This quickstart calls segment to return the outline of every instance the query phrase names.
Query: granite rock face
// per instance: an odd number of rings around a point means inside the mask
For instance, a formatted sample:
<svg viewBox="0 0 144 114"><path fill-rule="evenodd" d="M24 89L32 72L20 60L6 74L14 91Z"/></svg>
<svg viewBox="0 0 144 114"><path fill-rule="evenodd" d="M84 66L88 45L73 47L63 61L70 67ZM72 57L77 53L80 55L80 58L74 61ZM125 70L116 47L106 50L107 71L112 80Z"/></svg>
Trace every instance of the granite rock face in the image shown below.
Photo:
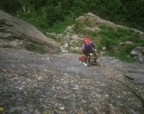
<svg viewBox="0 0 144 114"><path fill-rule="evenodd" d="M6 47L21 48L25 48L32 51L43 52L56 52L60 50L60 45L52 39L48 38L35 28L35 27L28 23L23 21L24 20L17 19L17 18L10 15L9 14L2 11L0 11L0 47Z"/></svg>
<svg viewBox="0 0 144 114"><path fill-rule="evenodd" d="M143 114L144 110L143 111L144 91L143 92L144 84L144 64L136 63L124 63L115 58L111 57L100 57L98 60L102 67L96 66L85 67L78 59L80 55L76 54L67 53L63 54L43 54L32 52L25 50L5 49L0 48L0 53L0 107L5 110L1 113L12 114L18 114L16 113L25 114L122 114Z"/></svg>

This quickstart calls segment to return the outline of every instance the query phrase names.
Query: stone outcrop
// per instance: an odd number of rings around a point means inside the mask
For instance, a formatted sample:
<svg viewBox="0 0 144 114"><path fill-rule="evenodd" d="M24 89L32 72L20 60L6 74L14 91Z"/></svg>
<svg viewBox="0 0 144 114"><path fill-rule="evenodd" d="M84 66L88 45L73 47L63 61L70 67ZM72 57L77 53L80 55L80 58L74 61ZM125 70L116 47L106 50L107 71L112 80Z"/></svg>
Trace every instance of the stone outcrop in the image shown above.
<svg viewBox="0 0 144 114"><path fill-rule="evenodd" d="M127 26L118 25L114 23L103 19L98 16L93 14L89 12L90 13L87 13L83 16L78 17L75 21L79 23L82 23L86 21L86 20L91 23L94 24L102 24L113 27L114 28L121 28L127 30L129 30L135 32L139 34L143 37L144 37L144 32L143 32L139 30L137 30L133 28L125 27Z"/></svg>
<svg viewBox="0 0 144 114"><path fill-rule="evenodd" d="M137 47L131 51L131 56L135 56L133 57L135 58L141 62L144 62L144 47Z"/></svg>
<svg viewBox="0 0 144 114"><path fill-rule="evenodd" d="M8 14L2 11L0 11L0 47L11 47L20 49L21 48L25 48L32 51L43 52L58 52L60 49L60 45L52 39L48 38L39 31L33 26L30 24Z"/></svg>

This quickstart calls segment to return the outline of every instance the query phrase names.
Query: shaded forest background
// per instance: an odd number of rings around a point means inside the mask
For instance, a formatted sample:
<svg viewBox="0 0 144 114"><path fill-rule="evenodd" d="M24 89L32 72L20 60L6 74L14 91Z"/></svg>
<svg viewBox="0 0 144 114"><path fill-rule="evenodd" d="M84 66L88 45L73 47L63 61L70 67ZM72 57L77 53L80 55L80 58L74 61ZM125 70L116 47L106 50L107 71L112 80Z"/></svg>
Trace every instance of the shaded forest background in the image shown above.
<svg viewBox="0 0 144 114"><path fill-rule="evenodd" d="M144 0L112 0L114 1L106 0L11 0L4 0L0 1L0 10L2 10L7 12L28 22L29 22L34 25L40 30L44 33L47 31L53 32L62 32L67 26L72 24L74 20L75 19L79 16L83 15L85 13L90 12L101 17L102 18L113 22L117 24L125 25L126 26L131 27L144 31Z"/></svg>

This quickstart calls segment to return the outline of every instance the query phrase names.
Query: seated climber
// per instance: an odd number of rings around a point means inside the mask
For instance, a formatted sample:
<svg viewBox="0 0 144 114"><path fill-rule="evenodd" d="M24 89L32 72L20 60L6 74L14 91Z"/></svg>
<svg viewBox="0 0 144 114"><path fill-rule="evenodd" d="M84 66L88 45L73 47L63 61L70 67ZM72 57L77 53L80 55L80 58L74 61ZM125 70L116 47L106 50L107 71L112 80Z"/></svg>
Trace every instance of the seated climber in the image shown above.
<svg viewBox="0 0 144 114"><path fill-rule="evenodd" d="M91 56L92 53L94 57L94 62L97 63L97 59L98 57L96 53L95 52L97 51L95 47L95 46L92 41L89 41L91 40L87 37L86 36L83 40L82 51L85 56L86 56L87 60L85 61L90 62Z"/></svg>

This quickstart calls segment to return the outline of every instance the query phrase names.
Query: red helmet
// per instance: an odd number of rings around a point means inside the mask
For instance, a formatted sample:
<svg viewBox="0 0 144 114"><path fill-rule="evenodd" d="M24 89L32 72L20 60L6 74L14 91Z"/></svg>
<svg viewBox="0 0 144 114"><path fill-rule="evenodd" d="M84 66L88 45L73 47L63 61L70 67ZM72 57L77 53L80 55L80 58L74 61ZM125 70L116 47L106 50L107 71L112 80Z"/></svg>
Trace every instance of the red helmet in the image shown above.
<svg viewBox="0 0 144 114"><path fill-rule="evenodd" d="M88 39L90 38L86 37L83 39L84 44L88 45L90 40Z"/></svg>

